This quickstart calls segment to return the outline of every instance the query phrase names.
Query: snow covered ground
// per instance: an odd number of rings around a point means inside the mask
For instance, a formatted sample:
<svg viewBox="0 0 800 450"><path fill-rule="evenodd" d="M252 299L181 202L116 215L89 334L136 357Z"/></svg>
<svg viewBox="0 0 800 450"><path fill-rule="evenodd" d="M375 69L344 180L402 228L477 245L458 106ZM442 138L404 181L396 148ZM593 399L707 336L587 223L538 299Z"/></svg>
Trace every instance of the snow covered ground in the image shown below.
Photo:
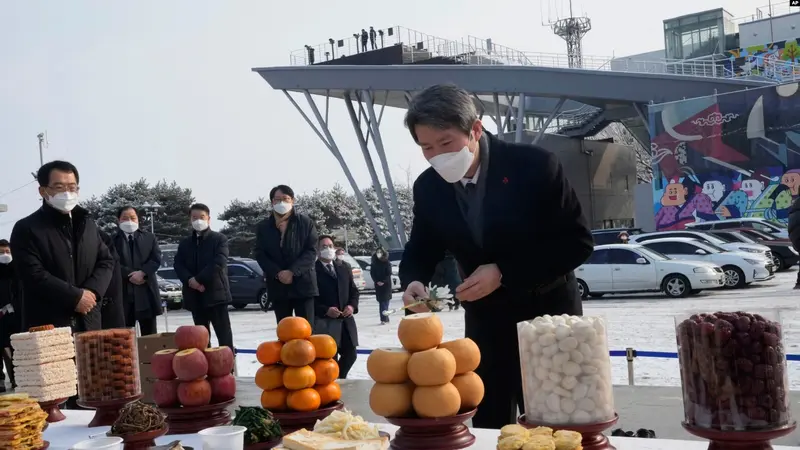
<svg viewBox="0 0 800 450"><path fill-rule="evenodd" d="M609 323L609 349L622 350L629 347L641 350L675 352L674 317L681 314L724 310L779 313L784 326L787 353L800 355L800 291L792 290L797 274L796 270L778 274L773 280L739 290L719 290L684 299L669 299L661 295L615 296L584 302L585 315L604 316ZM242 311L230 310L235 346L242 349L255 349L261 341L275 340L276 321L273 313L264 313L253 307ZM388 326L379 326L378 305L373 295L364 294L361 298L357 319L360 345L362 349L397 346L397 318ZM675 386L680 384L677 359L638 358L634 363L636 385ZM445 339L464 337L463 311L452 311L439 314L445 326ZM239 376L253 376L259 366L254 355L242 354L237 359ZM627 364L624 358L612 358L614 383L627 384ZM185 311L169 312L168 319L170 332L180 325L191 324L191 316ZM348 378L367 379L366 355L360 355ZM789 362L789 376L793 389L800 389L800 362ZM403 305L399 292L392 301L392 308ZM159 329L164 330L164 317L159 321Z"/></svg>

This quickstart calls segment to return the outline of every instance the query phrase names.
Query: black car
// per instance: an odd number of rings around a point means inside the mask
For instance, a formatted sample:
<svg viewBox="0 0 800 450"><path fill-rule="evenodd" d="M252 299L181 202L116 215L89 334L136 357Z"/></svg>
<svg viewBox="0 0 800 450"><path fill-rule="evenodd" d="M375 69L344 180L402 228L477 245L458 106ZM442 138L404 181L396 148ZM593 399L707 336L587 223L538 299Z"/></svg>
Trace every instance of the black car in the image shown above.
<svg viewBox="0 0 800 450"><path fill-rule="evenodd" d="M745 229L721 230L709 230L707 232L730 242L737 242L752 243L764 245L770 248L773 264L776 268L776 271L784 271L795 265L800 261L800 257L789 240L778 238L773 235L756 230L749 228Z"/></svg>
<svg viewBox="0 0 800 450"><path fill-rule="evenodd" d="M244 309L250 304L257 304L265 311L271 309L271 305L268 299L266 287L266 280L263 272L256 260L247 258L231 257L228 261L228 275L231 293L233 301L232 306L237 309Z"/></svg>
<svg viewBox="0 0 800 450"><path fill-rule="evenodd" d="M601 245L621 243L619 236L620 232L625 232L630 236L642 233L642 229L638 228L609 228L607 229L596 229L591 231L595 245Z"/></svg>

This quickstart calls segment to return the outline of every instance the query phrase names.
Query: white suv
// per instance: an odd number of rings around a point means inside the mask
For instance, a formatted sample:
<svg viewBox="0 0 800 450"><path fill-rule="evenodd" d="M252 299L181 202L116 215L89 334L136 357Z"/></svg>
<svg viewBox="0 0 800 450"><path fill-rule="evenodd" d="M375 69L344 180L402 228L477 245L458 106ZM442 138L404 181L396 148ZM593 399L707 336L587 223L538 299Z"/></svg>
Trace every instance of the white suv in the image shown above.
<svg viewBox="0 0 800 450"><path fill-rule="evenodd" d="M686 224L686 229L699 230L718 230L742 228L751 228L774 236L779 238L788 239L788 230L785 225L760 218L738 218L734 219L728 219L712 221L690 223Z"/></svg>
<svg viewBox="0 0 800 450"><path fill-rule="evenodd" d="M632 244L609 244L595 247L593 253L587 261L575 271L581 298L598 297L610 293L663 292L671 298L684 297L703 289L719 288L723 286L723 270L714 264L705 262L695 262L674 260L640 245Z"/></svg>
<svg viewBox="0 0 800 450"><path fill-rule="evenodd" d="M674 259L709 262L722 267L725 275L725 286L731 288L740 288L755 281L765 281L774 277L770 269L772 262L757 254L729 251L713 244L692 239L682 238L667 238L647 241L642 244L650 249L666 255Z"/></svg>

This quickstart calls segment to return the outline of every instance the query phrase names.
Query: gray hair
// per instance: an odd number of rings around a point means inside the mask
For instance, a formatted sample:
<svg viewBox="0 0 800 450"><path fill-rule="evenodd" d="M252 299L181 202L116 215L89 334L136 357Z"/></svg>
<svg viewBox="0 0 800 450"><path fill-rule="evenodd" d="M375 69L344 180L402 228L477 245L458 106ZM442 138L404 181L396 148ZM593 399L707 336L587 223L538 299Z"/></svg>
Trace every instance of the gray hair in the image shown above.
<svg viewBox="0 0 800 450"><path fill-rule="evenodd" d="M432 86L418 93L411 101L404 119L405 125L409 130L415 142L418 142L415 125L423 125L440 129L456 128L465 134L469 133L478 117L477 109L469 92L452 84L442 84Z"/></svg>

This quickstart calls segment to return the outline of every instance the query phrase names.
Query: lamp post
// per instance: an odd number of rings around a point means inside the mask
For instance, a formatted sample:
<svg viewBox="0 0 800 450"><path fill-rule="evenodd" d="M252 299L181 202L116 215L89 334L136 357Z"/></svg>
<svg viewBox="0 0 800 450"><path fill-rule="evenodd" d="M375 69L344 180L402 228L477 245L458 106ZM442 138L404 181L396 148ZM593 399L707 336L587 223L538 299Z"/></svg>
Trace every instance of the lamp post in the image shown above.
<svg viewBox="0 0 800 450"><path fill-rule="evenodd" d="M146 213L149 218L151 227L151 233L154 234L154 218L157 211L162 207L157 202L151 203L146 202L142 205Z"/></svg>

